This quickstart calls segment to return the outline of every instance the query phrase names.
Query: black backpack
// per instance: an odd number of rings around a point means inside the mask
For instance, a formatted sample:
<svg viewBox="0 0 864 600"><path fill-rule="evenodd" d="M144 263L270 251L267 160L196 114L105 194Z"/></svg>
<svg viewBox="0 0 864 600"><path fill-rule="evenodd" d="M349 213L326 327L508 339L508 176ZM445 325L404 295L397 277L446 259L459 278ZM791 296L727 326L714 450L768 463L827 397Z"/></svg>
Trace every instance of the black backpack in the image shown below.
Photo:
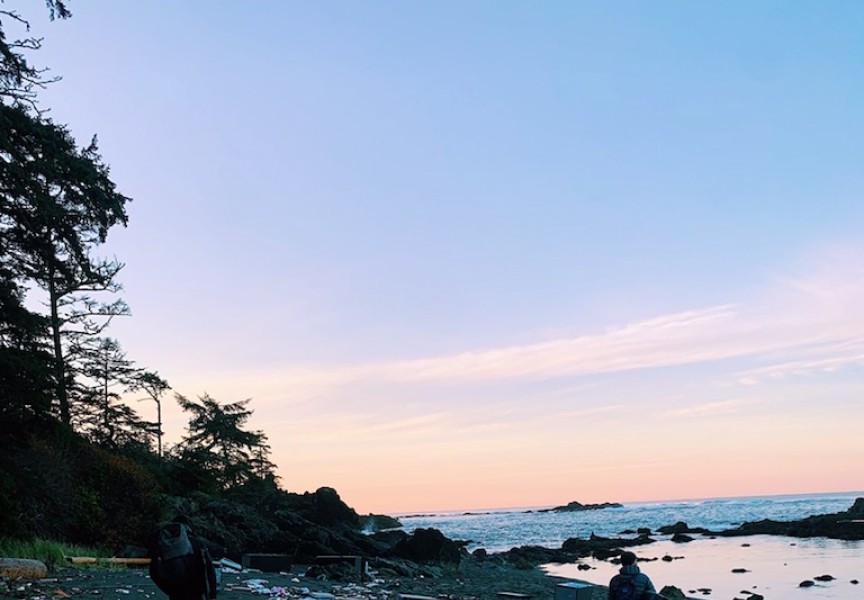
<svg viewBox="0 0 864 600"><path fill-rule="evenodd" d="M612 596L613 600L639 600L636 595L637 592L635 584L632 577L620 576L614 587Z"/></svg>
<svg viewBox="0 0 864 600"><path fill-rule="evenodd" d="M189 528L185 524L172 522L165 525L159 530L156 548L158 552L157 558L162 561L168 561L185 556L189 556L193 554L193 547L189 537Z"/></svg>
<svg viewBox="0 0 864 600"><path fill-rule="evenodd" d="M151 547L151 555L150 575L155 584L169 596L188 596L193 589L196 596L200 592L202 600L216 598L217 588L215 571L207 549L199 545L193 547L190 528L184 524L172 522L162 526L157 531Z"/></svg>

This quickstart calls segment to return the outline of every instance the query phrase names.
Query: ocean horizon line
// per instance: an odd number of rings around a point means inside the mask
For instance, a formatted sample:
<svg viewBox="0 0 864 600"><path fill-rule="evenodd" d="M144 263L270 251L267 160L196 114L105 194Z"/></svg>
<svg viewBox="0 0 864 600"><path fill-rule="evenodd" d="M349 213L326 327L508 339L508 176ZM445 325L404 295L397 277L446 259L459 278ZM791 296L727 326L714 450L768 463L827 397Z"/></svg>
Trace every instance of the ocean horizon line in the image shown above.
<svg viewBox="0 0 864 600"><path fill-rule="evenodd" d="M864 490L797 492L773 494L756 494L725 496L691 497L663 499L640 500L634 501L606 500L602 502L585 502L586 505L607 503L615 503L627 506L647 506L681 504L689 505L728 501L751 501L761 499L787 499L815 497L848 496L864 495ZM390 513L394 518L415 518L435 516L467 516L494 513L498 514L515 513L544 510L565 505L571 502L583 502L577 498L561 503L554 503L538 505L453 509L402 511Z"/></svg>

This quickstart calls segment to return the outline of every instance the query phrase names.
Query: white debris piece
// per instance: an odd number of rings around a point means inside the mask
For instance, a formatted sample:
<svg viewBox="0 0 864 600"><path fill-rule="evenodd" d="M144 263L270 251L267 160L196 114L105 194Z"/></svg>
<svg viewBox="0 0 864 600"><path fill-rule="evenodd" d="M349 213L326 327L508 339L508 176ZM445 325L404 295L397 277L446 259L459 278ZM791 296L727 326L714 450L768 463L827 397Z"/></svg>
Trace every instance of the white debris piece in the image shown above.
<svg viewBox="0 0 864 600"><path fill-rule="evenodd" d="M253 593L260 594L270 594L270 589L268 586L268 580L262 579L250 579L243 582L246 585L247 589Z"/></svg>
<svg viewBox="0 0 864 600"><path fill-rule="evenodd" d="M243 569L242 565L231 560L226 558L221 558L218 562L223 568L227 568L231 569L235 571L242 571Z"/></svg>

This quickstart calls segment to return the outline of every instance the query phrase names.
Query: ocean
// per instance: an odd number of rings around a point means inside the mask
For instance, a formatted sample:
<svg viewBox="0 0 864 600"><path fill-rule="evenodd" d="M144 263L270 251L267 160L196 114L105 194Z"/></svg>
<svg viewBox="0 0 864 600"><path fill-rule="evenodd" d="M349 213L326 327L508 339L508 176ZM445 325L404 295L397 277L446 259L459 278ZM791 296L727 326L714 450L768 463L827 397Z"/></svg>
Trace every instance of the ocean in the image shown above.
<svg viewBox="0 0 864 600"><path fill-rule="evenodd" d="M673 543L665 536L655 535L656 543L633 548L643 560L639 565L653 580L658 590L665 585L675 585L689 595L727 599L746 597L748 591L768 597L850 600L864 597L864 542L846 542L822 538L802 539L773 536L700 539L684 544ZM565 513L537 512L544 507L398 515L404 529L410 532L417 528L436 528L452 539L469 541L468 550L483 548L491 553L525 545L559 548L566 538L591 536L622 537L621 532L647 526L653 531L662 526L684 521L690 526L718 530L733 528L744 522L765 519L784 521L847 510L864 491L818 494L698 499L672 501L627 503L621 508ZM581 572L576 565L544 565L545 570L553 575L605 585L618 569L613 564L588 558L580 561L592 568ZM807 588L798 587L799 582L822 575L831 575L837 579ZM665 555L678 557L670 563L658 560ZM746 569L746 573L732 573L732 569Z"/></svg>

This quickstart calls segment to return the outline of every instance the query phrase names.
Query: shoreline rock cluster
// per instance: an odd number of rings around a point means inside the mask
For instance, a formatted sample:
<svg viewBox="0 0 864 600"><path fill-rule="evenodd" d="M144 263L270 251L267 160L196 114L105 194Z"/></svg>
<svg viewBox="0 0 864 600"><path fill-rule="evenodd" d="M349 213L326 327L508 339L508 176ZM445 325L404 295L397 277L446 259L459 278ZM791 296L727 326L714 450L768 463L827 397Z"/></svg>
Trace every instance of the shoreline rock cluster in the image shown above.
<svg viewBox="0 0 864 600"><path fill-rule="evenodd" d="M368 595L368 599L388 600L387 594L410 588L411 595L428 593L437 598L494 598L495 594L484 593L485 586L507 591L551 597L555 579L538 569L542 565L552 563L576 563L585 556L616 563L623 549L653 543L657 534L682 542L694 539L692 535L725 537L763 534L802 537L826 537L843 540L864 540L864 498L858 498L847 511L786 522L766 520L745 523L735 529L716 531L691 527L682 522L660 527L654 532L647 528L621 533L632 537L605 537L592 535L587 539L569 538L557 549L529 545L512 548L506 552L467 551L468 541L452 540L436 529L418 529L410 534L398 528L366 533L358 530L356 513L341 502L334 490L324 488L303 498L306 512L281 517L295 527L282 530L281 540L296 539L303 542L293 546L290 558L294 564L313 565L306 572L307 580L329 586L347 584L380 587ZM229 556L219 544L232 539L223 533L227 512L224 506L208 506L191 515L195 532L210 541L216 556ZM361 556L369 567L360 572L348 562L337 561L330 564L314 564L320 555ZM285 552L272 540L253 549L257 552ZM667 597L685 598L682 591L671 588L663 591ZM393 521L369 515L379 523L393 525ZM128 555L141 554L143 549L130 548ZM664 556L661 560L675 560L673 556ZM335 600L323 597L312 600Z"/></svg>
<svg viewBox="0 0 864 600"><path fill-rule="evenodd" d="M655 542L654 534L670 535L673 542L686 543L694 540L693 534L705 537L727 537L763 534L796 537L823 537L842 540L864 540L864 498L857 498L851 507L845 511L829 514L812 516L788 522L765 520L744 523L735 529L713 531L698 527L691 527L682 522L660 527L654 532L646 528L621 533L631 535L635 533L637 537L625 537L611 538L592 535L587 539L569 538L557 549L538 546L520 546L498 554L516 566L533 566L551 563L572 563L581 558L591 556L597 559L606 560L616 557L624 548L649 544ZM675 560L670 555L662 560Z"/></svg>
<svg viewBox="0 0 864 600"><path fill-rule="evenodd" d="M656 535L671 536L671 541L685 543L693 540L695 535L706 537L725 537L764 534L797 537L825 537L843 540L864 540L864 498L857 498L851 507L845 511L785 522L768 520L744 523L733 529L718 531L688 526L684 521L660 527L655 531L645 528L623 532L621 537L604 537L592 535L587 539L569 538L558 548L525 545L494 553L476 549L470 556L466 548L471 541L450 539L436 529L418 529L411 533L393 527L399 525L399 521L382 515L359 516L342 502L335 490L323 488L312 494L298 496L296 513L275 515L278 528L244 514L234 514L234 507L216 503L189 512L194 530L211 544L211 553L215 556L225 556L238 561L246 551L284 553L289 549L291 560L296 563L314 564L316 557L323 555L358 555L395 575L433 577L442 566L457 565L468 556L481 561L495 559L519 568L529 568L550 563L572 563L589 556L602 560L614 560L624 548L649 544L657 541ZM573 502L565 506L547 510L598 510L616 504L588 505ZM232 531L242 524L245 528L242 537ZM144 550L132 548L126 555L131 556Z"/></svg>

